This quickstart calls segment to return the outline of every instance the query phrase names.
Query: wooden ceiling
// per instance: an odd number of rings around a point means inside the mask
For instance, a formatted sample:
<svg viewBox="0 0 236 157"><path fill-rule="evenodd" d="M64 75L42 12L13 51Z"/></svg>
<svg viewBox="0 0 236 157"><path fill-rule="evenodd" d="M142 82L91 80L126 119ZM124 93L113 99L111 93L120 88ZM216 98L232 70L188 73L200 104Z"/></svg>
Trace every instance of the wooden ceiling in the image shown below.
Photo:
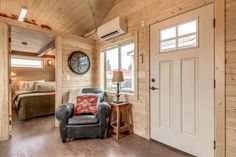
<svg viewBox="0 0 236 157"><path fill-rule="evenodd" d="M49 46L46 45L50 45L51 42L54 42L54 36L50 35L48 35L45 33L38 32L24 29L22 29L15 27L11 27L11 50L16 51L34 53L38 53L43 52L45 48Z"/></svg>
<svg viewBox="0 0 236 157"><path fill-rule="evenodd" d="M106 15L113 6L119 2L119 0L0 0L0 12L10 14L14 14L19 15L21 7L24 6L28 8L28 12L26 18L34 19L39 24L45 24L50 26L54 30L73 34L78 35L83 35L91 31L99 26Z"/></svg>

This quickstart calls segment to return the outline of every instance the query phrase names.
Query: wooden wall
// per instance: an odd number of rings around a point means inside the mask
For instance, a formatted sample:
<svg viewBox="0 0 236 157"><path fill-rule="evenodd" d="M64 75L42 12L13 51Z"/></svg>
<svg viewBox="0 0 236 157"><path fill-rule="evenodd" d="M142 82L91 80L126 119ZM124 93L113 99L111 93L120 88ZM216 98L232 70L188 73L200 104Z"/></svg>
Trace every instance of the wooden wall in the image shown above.
<svg viewBox="0 0 236 157"><path fill-rule="evenodd" d="M79 87L96 87L97 85L97 56L95 53L95 41L90 39L80 38L82 37L68 36L63 36L62 39L62 98L63 96L62 102L64 103L68 102L68 94L71 89ZM78 75L74 73L69 69L67 61L70 54L75 51L82 51L86 53L90 58L91 64L91 66L89 70L86 74L82 75Z"/></svg>
<svg viewBox="0 0 236 157"><path fill-rule="evenodd" d="M44 68L40 69L36 68L25 68L13 67L11 68L11 72L13 72L17 75L11 78L12 81L11 84L12 91L13 93L16 89L17 91L17 85L18 81L33 81L40 80L51 81L55 81L55 59L53 58L44 58ZM53 64L52 66L48 66L47 63L48 60L52 60Z"/></svg>
<svg viewBox="0 0 236 157"><path fill-rule="evenodd" d="M236 155L236 1L234 0L226 0L226 156L229 157L235 157Z"/></svg>
<svg viewBox="0 0 236 157"><path fill-rule="evenodd" d="M8 76L9 74L9 70L8 66L9 62L8 52L9 52L8 48L8 44L9 32L7 24L0 22L0 54L1 58L0 65L0 106L0 141L7 140L9 136L9 104L8 106L9 100L9 80Z"/></svg>
<svg viewBox="0 0 236 157"><path fill-rule="evenodd" d="M129 95L125 96L132 105L133 116L134 124L134 133L135 133L149 139L149 120L150 116L149 111L149 72L150 74L149 65L149 26L152 24L174 16L210 3L214 2L214 0L158 0L122 0L121 2L114 6L102 22L104 23L118 16L123 16L126 18L128 27L128 34L117 38L106 41L107 42L99 41L97 43L97 52L99 53L101 48L107 45L126 39L126 36L133 36L137 35L137 53L142 53L144 56L144 62L137 65L136 78L139 72L145 72L145 78L137 78L137 87L136 96ZM141 23L145 23L143 27Z"/></svg>

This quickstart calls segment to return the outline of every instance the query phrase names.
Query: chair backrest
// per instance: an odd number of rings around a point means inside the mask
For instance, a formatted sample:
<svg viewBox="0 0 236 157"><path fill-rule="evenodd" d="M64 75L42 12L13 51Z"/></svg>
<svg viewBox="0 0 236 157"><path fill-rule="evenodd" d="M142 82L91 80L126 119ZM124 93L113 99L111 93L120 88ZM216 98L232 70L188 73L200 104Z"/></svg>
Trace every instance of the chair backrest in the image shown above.
<svg viewBox="0 0 236 157"><path fill-rule="evenodd" d="M83 88L82 91L82 93L89 93L98 94L100 98L100 102L103 102L104 100L104 91L100 89L96 88Z"/></svg>

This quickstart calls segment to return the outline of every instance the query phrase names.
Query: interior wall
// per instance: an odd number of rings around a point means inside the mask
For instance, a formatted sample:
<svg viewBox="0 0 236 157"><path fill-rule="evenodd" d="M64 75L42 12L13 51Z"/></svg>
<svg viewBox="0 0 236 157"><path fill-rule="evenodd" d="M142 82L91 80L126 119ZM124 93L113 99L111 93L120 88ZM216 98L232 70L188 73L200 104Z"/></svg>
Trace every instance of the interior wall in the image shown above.
<svg viewBox="0 0 236 157"><path fill-rule="evenodd" d="M140 72L144 72L146 77L137 78L137 87L136 91L137 95L124 95L132 105L132 109L134 125L134 133L149 139L149 120L150 116L149 107L149 76L150 72L149 65L149 29L150 25L157 22L191 10L208 4L214 2L214 0L162 0L164 1L156 0L123 0L112 8L105 18L103 22L104 23L118 16L125 16L128 27L128 34L123 36L119 37L106 41L97 41L97 52L99 53L101 48L107 45L111 44L115 42L124 40L128 36L137 34L137 53L143 53L143 63L138 63L136 73L137 73L136 77L138 77ZM109 97L115 97L112 94L108 94Z"/></svg>
<svg viewBox="0 0 236 157"><path fill-rule="evenodd" d="M97 56L95 53L95 41L91 39L87 39L79 37L71 36L63 36L62 39L62 102L67 104L68 100L69 91L72 89L80 87L97 87L97 79L98 81L97 74ZM89 56L91 64L90 68L88 72L82 75L78 75L74 73L69 69L68 64L68 58L73 51L80 51L84 52Z"/></svg>
<svg viewBox="0 0 236 157"><path fill-rule="evenodd" d="M55 81L55 59L53 58L43 58L44 63L44 67L42 68L27 68L15 67L11 67L11 72L13 72L17 75L11 78L12 82L11 83L12 92L16 91L18 89L17 86L18 82L21 81L35 81L40 80L51 81ZM52 60L52 66L48 66L47 62L48 60Z"/></svg>
<svg viewBox="0 0 236 157"><path fill-rule="evenodd" d="M235 157L236 155L236 1L234 0L226 0L226 156L229 157Z"/></svg>
<svg viewBox="0 0 236 157"><path fill-rule="evenodd" d="M8 78L9 73L9 69L8 64L9 64L9 60L8 51L9 53L8 44L8 40L9 36L8 31L9 33L7 24L0 22L0 54L1 58L0 65L0 106L0 141L3 141L8 139L9 135L9 114L8 114L10 110L8 104L10 99L9 92L9 76Z"/></svg>

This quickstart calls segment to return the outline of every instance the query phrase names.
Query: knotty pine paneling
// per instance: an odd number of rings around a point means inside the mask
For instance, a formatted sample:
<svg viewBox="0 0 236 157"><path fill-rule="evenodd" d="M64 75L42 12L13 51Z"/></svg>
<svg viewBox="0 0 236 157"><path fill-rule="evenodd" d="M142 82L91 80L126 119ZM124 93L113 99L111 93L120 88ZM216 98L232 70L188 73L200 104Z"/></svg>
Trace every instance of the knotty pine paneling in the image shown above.
<svg viewBox="0 0 236 157"><path fill-rule="evenodd" d="M149 26L154 23L158 22L193 9L203 6L210 3L214 2L214 0L157 0L122 0L113 7L104 19L102 23L105 23L114 18L118 16L125 16L128 27L128 35L121 36L107 41L97 41L96 49L99 54L101 48L107 45L124 40L131 36L136 36L133 34L137 34L137 53L142 53L144 62L137 64L137 69L136 73L137 83L136 95L127 95L125 96L132 105L132 109L134 124L134 133L149 139L149 112L149 75L150 71L149 66ZM145 72L145 78L137 78L137 76L139 71ZM110 100L115 96L113 94L107 93ZM140 25L143 21L144 26Z"/></svg>
<svg viewBox="0 0 236 157"><path fill-rule="evenodd" d="M0 65L0 141L7 140L9 137L9 104L8 106L10 96L9 93L9 77L8 79L9 73L8 67L9 61L8 53L9 51L8 46L8 42L9 34L8 27L5 23L1 23L0 21L0 54L1 58Z"/></svg>
<svg viewBox="0 0 236 157"><path fill-rule="evenodd" d="M75 88L82 87L96 87L98 78L97 77L97 56L94 52L95 48L95 43L94 41L90 39L86 39L78 37L72 36L63 36L62 39L62 102L67 104L68 100L68 95L70 90ZM86 53L89 57L90 58L91 66L89 70L86 74L80 75L78 75L74 73L69 69L67 61L70 54L75 51L82 51Z"/></svg>
<svg viewBox="0 0 236 157"><path fill-rule="evenodd" d="M226 0L226 156L229 157L235 157L236 155L236 1L234 0Z"/></svg>
<svg viewBox="0 0 236 157"><path fill-rule="evenodd" d="M99 26L104 17L113 5L115 4L115 0L0 0L0 13L6 13L9 15L13 14L15 15L19 15L21 7L23 6L28 8L28 13L26 14L26 18L33 19L37 22L38 25L42 24L49 25L53 30L78 35L83 35L89 32Z"/></svg>

